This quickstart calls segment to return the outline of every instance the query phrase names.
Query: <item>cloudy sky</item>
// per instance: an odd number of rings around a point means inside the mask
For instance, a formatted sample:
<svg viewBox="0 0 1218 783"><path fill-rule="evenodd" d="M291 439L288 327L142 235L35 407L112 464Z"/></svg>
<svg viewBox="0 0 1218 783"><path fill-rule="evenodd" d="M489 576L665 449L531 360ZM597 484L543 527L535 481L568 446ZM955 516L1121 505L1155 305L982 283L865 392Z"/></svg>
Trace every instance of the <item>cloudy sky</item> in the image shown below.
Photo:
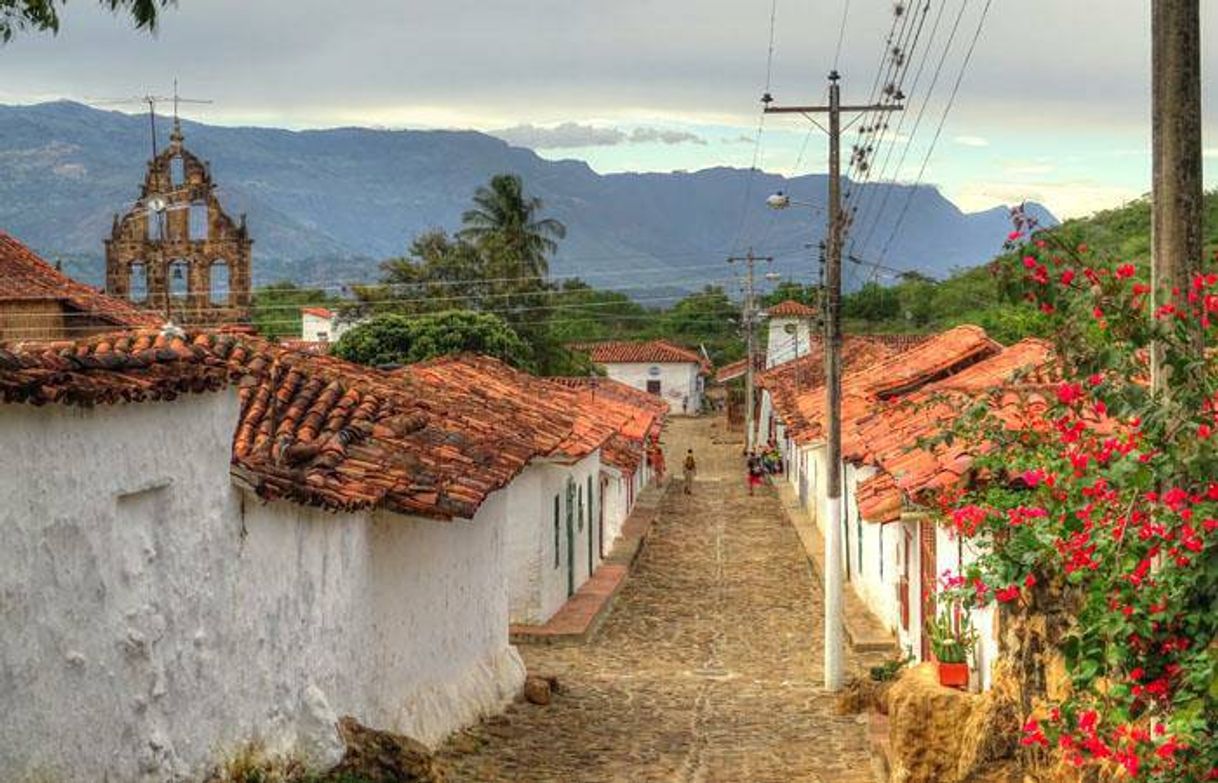
<svg viewBox="0 0 1218 783"><path fill-rule="evenodd" d="M92 100L167 91L178 76L184 95L210 98L214 104L190 107L189 116L205 122L302 128L356 125L398 128L475 128L536 149L546 157L583 159L599 171L695 169L753 164L784 175L825 170L825 141L799 116L768 116L757 147L759 97L767 82L771 0L366 0L356 3L310 0L184 0L167 12L156 36L137 33L87 0L69 2L60 36L26 34L0 50L0 103L25 103L61 98ZM1149 0L993 0L975 51L923 176L967 210L1036 198L1064 217L1118 204L1149 190ZM934 0L906 85L912 84L919 60L927 63L900 135L893 134L891 171L906 181L917 178L985 0ZM770 90L779 102L820 102L834 57L845 0L777 0ZM850 0L839 61L846 101L868 99L891 24L893 0ZM1218 184L1218 79L1205 79L1207 187ZM961 22L935 90L926 89L961 8ZM1218 0L1203 4L1203 40L1218 28ZM1218 69L1218 45L1204 51L1204 73ZM937 36L929 36L940 5L945 9Z"/></svg>

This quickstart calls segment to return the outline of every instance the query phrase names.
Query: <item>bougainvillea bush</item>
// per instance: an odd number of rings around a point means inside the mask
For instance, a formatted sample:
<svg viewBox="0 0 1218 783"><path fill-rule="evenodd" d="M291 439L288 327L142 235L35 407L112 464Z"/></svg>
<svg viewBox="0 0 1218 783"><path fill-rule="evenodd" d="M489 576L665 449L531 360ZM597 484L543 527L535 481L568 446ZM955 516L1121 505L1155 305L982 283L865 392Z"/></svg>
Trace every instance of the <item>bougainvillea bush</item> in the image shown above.
<svg viewBox="0 0 1218 783"><path fill-rule="evenodd" d="M943 494L944 516L960 535L974 539L986 553L953 581L959 598L1000 605L1001 614L1013 623L1050 610L1069 620L1052 640L1069 676L1068 688L1054 694L1047 688L1027 707L1022 742L1024 756L1055 764L1084 780L1102 776L1147 781L1218 781L1218 546L1218 383L1198 337L1218 343L1218 274L1199 274L1175 291L1162 292L1152 310L1150 281L1129 260L1096 258L1085 246L1069 246L1052 232L1017 230L1009 238L1016 262L1000 272L1054 321L1056 349L1054 367L1010 386L1019 394L1026 417L1003 416L993 400L983 401L952 438L971 439L976 460L968 489ZM1165 395L1152 391L1150 363L1156 349L1169 382Z"/></svg>

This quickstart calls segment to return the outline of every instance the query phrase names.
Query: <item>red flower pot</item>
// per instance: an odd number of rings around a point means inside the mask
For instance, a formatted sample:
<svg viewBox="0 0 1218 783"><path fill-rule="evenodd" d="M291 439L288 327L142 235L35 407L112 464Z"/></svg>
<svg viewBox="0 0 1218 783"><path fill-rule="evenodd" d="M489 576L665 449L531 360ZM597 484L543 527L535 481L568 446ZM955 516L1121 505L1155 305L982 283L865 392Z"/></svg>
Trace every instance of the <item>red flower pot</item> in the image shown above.
<svg viewBox="0 0 1218 783"><path fill-rule="evenodd" d="M951 663L937 662L939 682L942 686L963 689L967 688L969 680L969 668L967 663Z"/></svg>

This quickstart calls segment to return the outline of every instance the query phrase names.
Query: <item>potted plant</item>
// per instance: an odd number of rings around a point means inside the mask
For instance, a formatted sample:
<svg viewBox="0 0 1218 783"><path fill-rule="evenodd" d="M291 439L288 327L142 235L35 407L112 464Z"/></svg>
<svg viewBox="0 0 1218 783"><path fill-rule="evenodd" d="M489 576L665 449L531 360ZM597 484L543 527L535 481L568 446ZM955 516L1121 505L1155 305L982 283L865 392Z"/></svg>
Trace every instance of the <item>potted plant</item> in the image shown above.
<svg viewBox="0 0 1218 783"><path fill-rule="evenodd" d="M968 662L977 640L977 635L967 611L961 611L955 603L947 603L941 609L938 615L927 626L932 652L937 663L939 683L944 686L965 689L969 680L969 667Z"/></svg>

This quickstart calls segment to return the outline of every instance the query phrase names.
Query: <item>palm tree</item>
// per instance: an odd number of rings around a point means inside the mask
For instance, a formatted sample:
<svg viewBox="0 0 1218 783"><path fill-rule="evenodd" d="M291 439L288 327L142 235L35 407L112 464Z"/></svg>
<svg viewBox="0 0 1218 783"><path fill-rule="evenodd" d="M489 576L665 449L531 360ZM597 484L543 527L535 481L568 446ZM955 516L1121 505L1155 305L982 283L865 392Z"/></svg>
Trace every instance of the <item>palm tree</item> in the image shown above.
<svg viewBox="0 0 1218 783"><path fill-rule="evenodd" d="M548 262L546 256L557 251L557 240L566 237L566 227L557 219L537 217L543 206L541 199L525 195L521 178L512 174L501 174L492 177L488 185L479 187L473 197L474 207L464 212L462 216L463 227L456 236L479 246L498 243L512 255L528 274L541 278L548 274Z"/></svg>

